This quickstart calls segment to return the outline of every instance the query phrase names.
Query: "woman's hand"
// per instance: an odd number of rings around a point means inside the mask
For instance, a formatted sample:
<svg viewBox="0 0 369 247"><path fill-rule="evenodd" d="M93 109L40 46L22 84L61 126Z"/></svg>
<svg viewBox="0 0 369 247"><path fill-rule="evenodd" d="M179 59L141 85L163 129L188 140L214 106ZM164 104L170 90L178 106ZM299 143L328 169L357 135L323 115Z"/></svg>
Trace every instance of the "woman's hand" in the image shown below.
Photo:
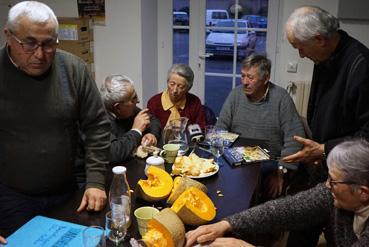
<svg viewBox="0 0 369 247"><path fill-rule="evenodd" d="M223 235L231 230L231 226L228 221L223 220L221 221L213 224L205 225L201 226L194 230L186 233L186 247L188 247L192 246L197 243L201 244L214 241L215 239L223 236Z"/></svg>

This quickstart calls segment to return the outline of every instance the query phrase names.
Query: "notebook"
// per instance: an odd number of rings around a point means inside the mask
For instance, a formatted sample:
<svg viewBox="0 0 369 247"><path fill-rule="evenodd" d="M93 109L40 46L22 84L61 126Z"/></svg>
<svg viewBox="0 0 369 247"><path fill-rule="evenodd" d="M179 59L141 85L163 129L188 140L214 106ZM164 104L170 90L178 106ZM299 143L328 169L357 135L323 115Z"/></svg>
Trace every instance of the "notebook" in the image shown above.
<svg viewBox="0 0 369 247"><path fill-rule="evenodd" d="M17 247L21 246L34 247L47 247L51 246L56 247L79 247L83 245L82 231L87 227L85 226L63 221L42 216L35 216L10 236L7 239L8 243L5 247Z"/></svg>

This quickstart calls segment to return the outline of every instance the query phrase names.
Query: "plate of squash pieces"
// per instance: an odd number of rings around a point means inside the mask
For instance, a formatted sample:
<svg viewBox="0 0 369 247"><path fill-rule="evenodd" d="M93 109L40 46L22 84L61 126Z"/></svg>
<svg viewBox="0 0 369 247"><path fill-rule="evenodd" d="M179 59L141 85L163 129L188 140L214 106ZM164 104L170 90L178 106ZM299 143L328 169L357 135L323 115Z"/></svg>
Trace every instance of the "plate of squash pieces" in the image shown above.
<svg viewBox="0 0 369 247"><path fill-rule="evenodd" d="M209 159L201 158L194 153L193 153L188 156L181 156L177 157L172 167L172 174L175 175L179 175L186 176L192 178L204 178L212 176L218 172L219 170L219 165L213 160L215 159Z"/></svg>

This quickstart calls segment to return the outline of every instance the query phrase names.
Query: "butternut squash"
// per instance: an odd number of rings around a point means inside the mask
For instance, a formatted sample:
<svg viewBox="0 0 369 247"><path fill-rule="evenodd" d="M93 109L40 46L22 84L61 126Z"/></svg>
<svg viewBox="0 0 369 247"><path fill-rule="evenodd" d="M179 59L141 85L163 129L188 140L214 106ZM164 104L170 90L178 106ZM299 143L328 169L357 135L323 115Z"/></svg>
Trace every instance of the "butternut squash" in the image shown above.
<svg viewBox="0 0 369 247"><path fill-rule="evenodd" d="M194 226L201 225L207 223L215 218L216 213L216 209L213 203L209 197L205 193L199 189L195 187L191 187L182 193L174 203L171 208L177 214L184 224L189 225L196 225Z"/></svg>
<svg viewBox="0 0 369 247"><path fill-rule="evenodd" d="M154 202L162 200L168 197L172 189L173 185L173 179L165 170L158 168L154 166L150 166L147 170L147 180L140 179L137 184L136 188L137 196L145 200L150 202Z"/></svg>

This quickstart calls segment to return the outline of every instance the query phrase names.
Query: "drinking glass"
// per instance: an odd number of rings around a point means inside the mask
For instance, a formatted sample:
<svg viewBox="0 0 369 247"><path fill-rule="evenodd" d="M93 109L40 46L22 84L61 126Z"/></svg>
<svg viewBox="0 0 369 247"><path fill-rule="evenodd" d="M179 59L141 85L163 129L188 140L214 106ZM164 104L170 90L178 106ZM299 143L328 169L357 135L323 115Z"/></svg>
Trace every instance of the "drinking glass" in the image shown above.
<svg viewBox="0 0 369 247"><path fill-rule="evenodd" d="M83 246L86 247L105 247L105 241L104 228L99 226L89 226L83 230Z"/></svg>
<svg viewBox="0 0 369 247"><path fill-rule="evenodd" d="M106 213L106 219L105 224L106 236L113 242L118 246L121 241L124 240L127 230L127 226L126 217L112 217L112 212L110 211Z"/></svg>
<svg viewBox="0 0 369 247"><path fill-rule="evenodd" d="M212 135L210 139L210 146L211 152L214 156L217 163L220 165L220 158L224 152L224 140L220 133L215 131Z"/></svg>

